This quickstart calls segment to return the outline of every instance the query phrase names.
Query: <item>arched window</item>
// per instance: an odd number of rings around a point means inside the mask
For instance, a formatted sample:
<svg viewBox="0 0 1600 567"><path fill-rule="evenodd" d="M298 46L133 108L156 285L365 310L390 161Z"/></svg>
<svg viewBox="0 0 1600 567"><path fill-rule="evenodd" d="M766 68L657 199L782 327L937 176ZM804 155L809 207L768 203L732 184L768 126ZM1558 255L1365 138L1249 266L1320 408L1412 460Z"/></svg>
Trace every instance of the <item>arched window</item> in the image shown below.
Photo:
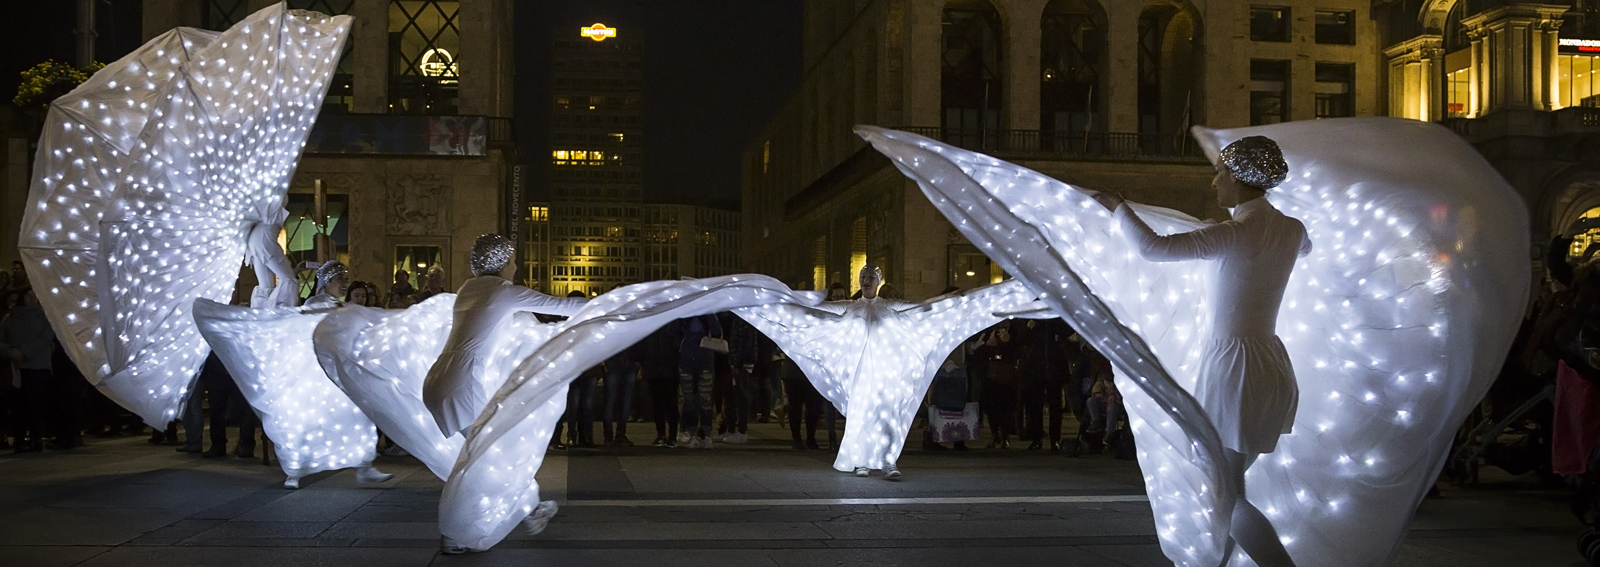
<svg viewBox="0 0 1600 567"><path fill-rule="evenodd" d="M1187 142L1187 128L1198 121L1195 115L1199 100L1199 33L1198 24L1191 12L1172 4L1152 4L1141 13L1138 30L1139 37L1138 60L1139 89L1138 100L1141 150L1150 153L1170 151Z"/></svg>
<svg viewBox="0 0 1600 567"><path fill-rule="evenodd" d="M1074 147L1073 142L1084 143L1090 131L1105 130L1104 102L1105 92L1101 79L1106 59L1106 37L1104 16L1097 6L1086 0L1052 0L1041 15L1040 100L1040 129L1046 134L1042 137L1050 147L1062 149Z"/></svg>
<svg viewBox="0 0 1600 567"><path fill-rule="evenodd" d="M951 0L943 12L941 93L942 115L941 119L945 140L965 147L982 147L984 140L996 138L1000 124L1003 76L1000 14L988 0Z"/></svg>
<svg viewBox="0 0 1600 567"><path fill-rule="evenodd" d="M1589 257L1587 252L1591 246L1600 246L1600 207L1587 209L1570 228L1576 233L1567 254L1570 259L1583 259Z"/></svg>

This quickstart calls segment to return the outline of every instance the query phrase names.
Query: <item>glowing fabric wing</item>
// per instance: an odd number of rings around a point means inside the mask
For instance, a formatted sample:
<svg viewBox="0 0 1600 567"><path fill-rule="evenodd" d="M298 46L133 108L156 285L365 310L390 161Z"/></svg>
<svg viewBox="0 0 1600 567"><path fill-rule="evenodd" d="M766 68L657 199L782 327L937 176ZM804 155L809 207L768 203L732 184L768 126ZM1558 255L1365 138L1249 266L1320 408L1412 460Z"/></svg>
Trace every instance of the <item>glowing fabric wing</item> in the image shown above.
<svg viewBox="0 0 1600 567"><path fill-rule="evenodd" d="M833 468L847 472L859 466L877 470L899 458L912 421L939 365L963 340L1006 318L996 313L1016 312L1029 306L1038 295L1019 282L1012 281L931 299L919 304L878 299L830 302L813 307L805 304L776 303L734 310L737 314L774 340L829 400L847 417L846 430Z"/></svg>
<svg viewBox="0 0 1600 567"><path fill-rule="evenodd" d="M1504 357L1527 293L1527 220L1523 202L1473 149L1441 126L1399 119L1363 118L1299 122L1236 130L1196 132L1210 155L1227 142L1249 135L1268 135L1282 146L1293 176L1268 197L1282 211L1304 222L1315 249L1298 263L1286 292L1277 327L1293 361L1301 392L1294 433L1280 439L1277 452L1262 457L1248 475L1250 500L1270 517L1299 566L1385 564L1396 553L1409 518L1443 463L1455 426L1486 390ZM1118 386L1128 402L1163 550L1178 565L1216 565L1223 557L1208 514L1228 488L1208 466L1217 451L1215 433L1188 395L1171 391L1194 386L1197 340L1208 322L1183 304L1206 294L1199 263L1156 265L1142 261L1112 228L1109 215L1080 190L1023 168L905 133L863 127L859 131L916 181L953 223L1004 267L1033 288L1119 366ZM1138 212L1160 232L1184 230L1191 221L1144 207Z"/></svg>
<svg viewBox="0 0 1600 567"><path fill-rule="evenodd" d="M47 314L81 372L111 398L157 428L177 417L189 385L207 352L187 310L196 297L224 299L230 295L251 225L281 219L282 200L352 19L284 9L282 4L257 12L221 34L180 28L163 35L109 66L50 106L18 246Z"/></svg>
<svg viewBox="0 0 1600 567"><path fill-rule="evenodd" d="M535 477L556 423L565 408L567 387L578 374L601 363L676 319L779 301L814 304L822 298L815 292L795 292L771 277L747 274L693 280L648 282L619 288L589 301L556 336L519 364L470 429L466 444L445 486L440 505L440 528L444 536L457 543L481 551L501 541L540 501Z"/></svg>
<svg viewBox="0 0 1600 567"><path fill-rule="evenodd" d="M205 299L195 300L194 315L199 331L231 374L247 401L260 417L264 433L272 440L281 467L288 476L299 477L322 471L369 465L375 456L377 437L373 422L323 373L312 345L313 332L327 314L323 312L304 313L290 308L254 309L225 305Z"/></svg>
<svg viewBox="0 0 1600 567"><path fill-rule="evenodd" d="M438 358L451 331L456 294L444 293L401 311L348 306L330 313L317 325L313 341L318 358L326 373L385 434L425 464L441 479L447 479L464 442L461 434L443 437L423 401L423 386L429 369ZM499 356L490 361L498 371L486 373L503 381L514 366L562 329L561 323L541 323L530 314L518 314L513 318ZM499 390L500 382L487 385L490 391Z"/></svg>

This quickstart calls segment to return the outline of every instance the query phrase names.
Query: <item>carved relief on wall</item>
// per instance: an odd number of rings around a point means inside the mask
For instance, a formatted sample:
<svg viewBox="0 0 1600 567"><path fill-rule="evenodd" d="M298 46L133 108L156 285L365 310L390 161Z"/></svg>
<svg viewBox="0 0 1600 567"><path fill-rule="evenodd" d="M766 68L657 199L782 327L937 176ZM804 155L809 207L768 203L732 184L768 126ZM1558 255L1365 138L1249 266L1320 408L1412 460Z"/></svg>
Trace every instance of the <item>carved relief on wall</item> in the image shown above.
<svg viewBox="0 0 1600 567"><path fill-rule="evenodd" d="M450 182L448 176L437 174L403 174L388 176L386 180L386 210L387 232L392 235L429 235L448 236L446 224L448 217Z"/></svg>

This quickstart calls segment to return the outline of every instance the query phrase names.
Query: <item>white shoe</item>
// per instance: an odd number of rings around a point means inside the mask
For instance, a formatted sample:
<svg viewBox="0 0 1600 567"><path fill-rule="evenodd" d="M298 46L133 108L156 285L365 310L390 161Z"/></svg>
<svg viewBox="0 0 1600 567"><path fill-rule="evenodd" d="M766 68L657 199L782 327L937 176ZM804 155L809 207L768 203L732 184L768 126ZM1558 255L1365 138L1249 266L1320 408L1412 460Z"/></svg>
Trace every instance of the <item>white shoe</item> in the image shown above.
<svg viewBox="0 0 1600 567"><path fill-rule="evenodd" d="M883 466L884 477L887 480L898 480L902 473L895 464L890 463Z"/></svg>
<svg viewBox="0 0 1600 567"><path fill-rule="evenodd" d="M547 526L549 522L556 514L558 510L558 504L554 501L542 501L536 507L532 513L522 521L522 525L525 531L530 535L537 535L543 531Z"/></svg>
<svg viewBox="0 0 1600 567"><path fill-rule="evenodd" d="M476 553L484 550L474 549L455 542L447 537L441 535L440 553L444 555L459 555L469 553Z"/></svg>
<svg viewBox="0 0 1600 567"><path fill-rule="evenodd" d="M744 433L736 433L728 435L727 443L738 444L743 444L748 442L748 436Z"/></svg>
<svg viewBox="0 0 1600 567"><path fill-rule="evenodd" d="M700 442L699 438L695 437L690 437L685 441L680 441L679 446L690 449L699 448Z"/></svg>
<svg viewBox="0 0 1600 567"><path fill-rule="evenodd" d="M678 435L677 442L678 445L683 446L692 442L695 438L688 433L682 433L682 432Z"/></svg>
<svg viewBox="0 0 1600 567"><path fill-rule="evenodd" d="M859 477L866 477L870 476L870 470L866 467L856 467L854 470L854 474Z"/></svg>
<svg viewBox="0 0 1600 567"><path fill-rule="evenodd" d="M286 478L283 484L284 488L293 490L300 488L300 477L290 476Z"/></svg>
<svg viewBox="0 0 1600 567"><path fill-rule="evenodd" d="M371 466L357 468L356 479L358 483L369 484L379 483L387 481L391 479L393 475L389 473L385 473Z"/></svg>
<svg viewBox="0 0 1600 567"><path fill-rule="evenodd" d="M706 437L704 438L700 438L700 448L707 449L713 449L713 443L712 438Z"/></svg>

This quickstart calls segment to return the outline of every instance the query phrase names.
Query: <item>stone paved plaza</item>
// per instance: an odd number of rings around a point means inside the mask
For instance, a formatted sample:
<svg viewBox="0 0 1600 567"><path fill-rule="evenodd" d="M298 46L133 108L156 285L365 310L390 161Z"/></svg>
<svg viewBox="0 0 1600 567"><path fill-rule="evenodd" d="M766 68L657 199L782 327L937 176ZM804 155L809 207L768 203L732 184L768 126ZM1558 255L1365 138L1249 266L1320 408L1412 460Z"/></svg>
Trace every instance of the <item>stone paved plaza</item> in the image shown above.
<svg viewBox="0 0 1600 567"><path fill-rule="evenodd" d="M828 452L793 452L775 425L758 425L745 446L719 445L711 450L636 448L553 452L539 475L548 497L563 502L558 518L537 538L516 534L488 553L450 557L437 555L436 502L443 484L412 458L379 457L378 465L397 477L379 486L357 485L350 470L309 476L298 491L284 490L279 468L235 457L208 459L147 444L142 436L93 441L72 451L0 457L0 566L28 566L439 566L532 565L606 567L618 566L1067 565L1078 567L1167 565L1156 543L1136 464L1097 455L1072 460L1040 452L984 450L933 453L911 450L902 458L903 482L863 479L832 471ZM1512 478L1489 471L1473 488L1444 486L1442 497L1428 500L1413 523L1398 564L1406 567L1581 566L1573 541L1580 525L1566 511L1566 494L1524 477Z"/></svg>

